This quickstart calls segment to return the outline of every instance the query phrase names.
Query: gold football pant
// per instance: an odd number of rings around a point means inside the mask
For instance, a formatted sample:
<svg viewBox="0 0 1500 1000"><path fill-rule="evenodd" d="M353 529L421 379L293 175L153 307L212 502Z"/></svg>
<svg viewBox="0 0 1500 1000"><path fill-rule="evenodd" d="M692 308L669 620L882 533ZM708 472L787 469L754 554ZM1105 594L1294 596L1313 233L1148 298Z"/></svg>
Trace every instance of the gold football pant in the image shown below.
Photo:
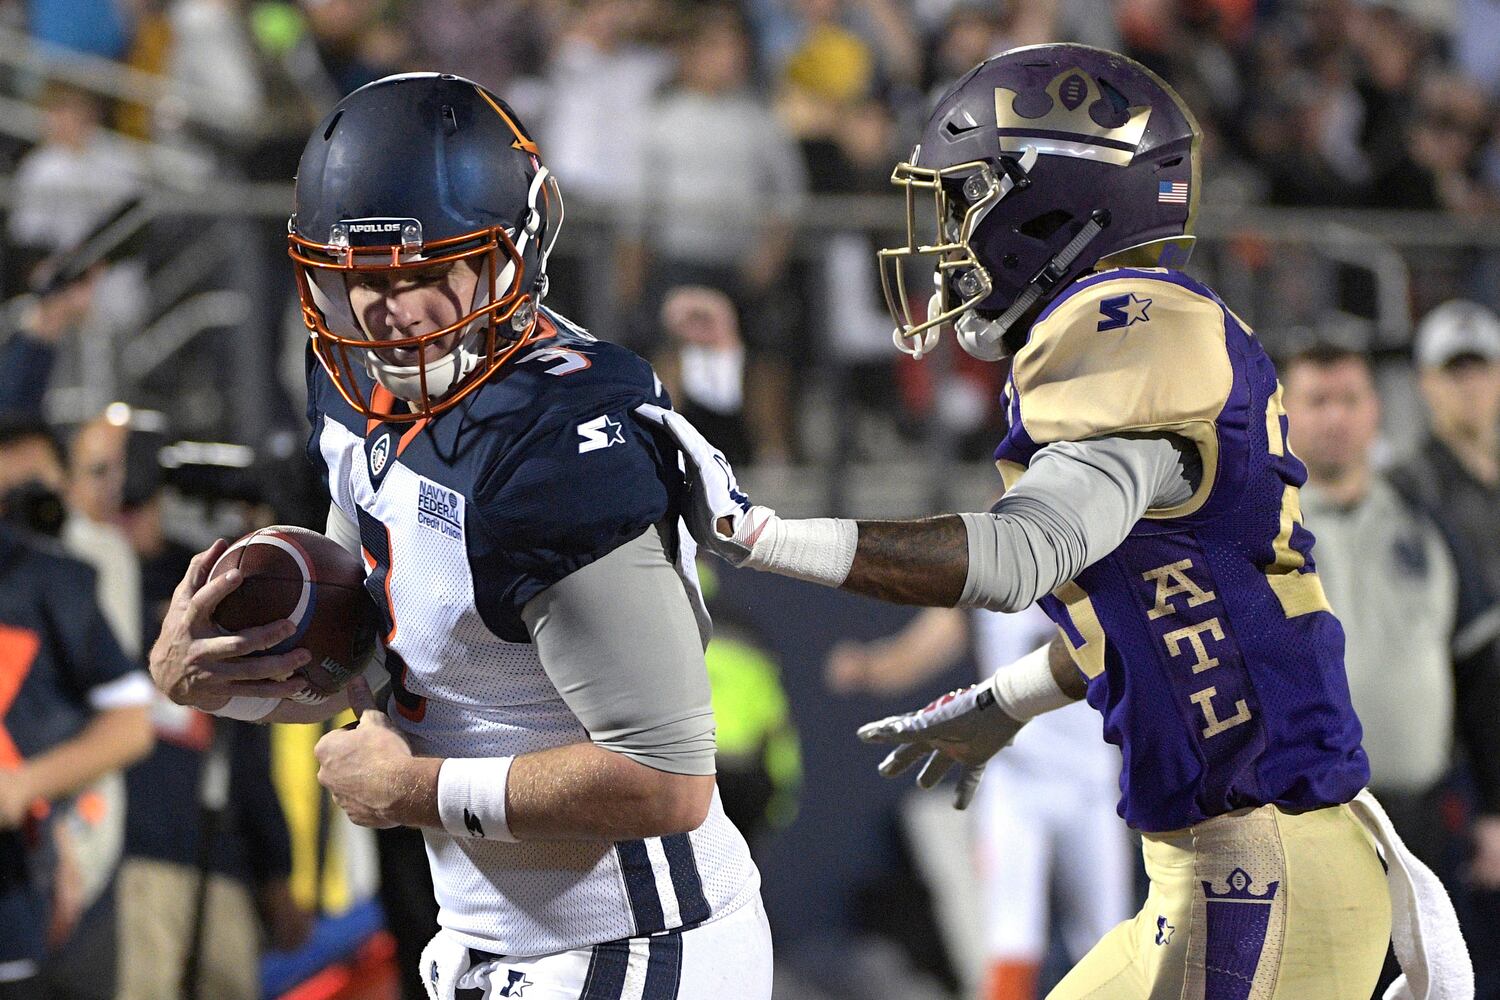
<svg viewBox="0 0 1500 1000"><path fill-rule="evenodd" d="M1108 933L1049 995L1047 1000L1369 1000L1386 955L1390 931L1390 903L1385 874L1372 840L1346 805L1296 815L1266 806L1218 817L1186 830L1144 835L1142 848L1151 888L1142 911Z"/></svg>

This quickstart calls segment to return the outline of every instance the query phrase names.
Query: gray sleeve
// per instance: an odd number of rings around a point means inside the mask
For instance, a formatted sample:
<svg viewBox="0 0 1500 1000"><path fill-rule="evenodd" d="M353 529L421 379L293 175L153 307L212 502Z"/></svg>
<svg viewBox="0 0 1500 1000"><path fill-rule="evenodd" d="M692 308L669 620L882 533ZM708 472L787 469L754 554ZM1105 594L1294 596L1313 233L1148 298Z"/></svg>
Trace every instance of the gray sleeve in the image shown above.
<svg viewBox="0 0 1500 1000"><path fill-rule="evenodd" d="M1106 438L1051 444L1039 451L1014 487L987 513L962 515L968 535L969 571L959 604L1009 612L1025 608L1115 549L1148 509L1173 507L1190 499L1201 476L1201 465L1193 446L1173 436L1115 436Z"/></svg>
<svg viewBox="0 0 1500 1000"><path fill-rule="evenodd" d="M665 552L658 530L652 527L636 538L561 580L529 601L522 613L549 679L597 744L664 772L699 775L715 773L715 731L709 686L697 622L681 579Z"/></svg>

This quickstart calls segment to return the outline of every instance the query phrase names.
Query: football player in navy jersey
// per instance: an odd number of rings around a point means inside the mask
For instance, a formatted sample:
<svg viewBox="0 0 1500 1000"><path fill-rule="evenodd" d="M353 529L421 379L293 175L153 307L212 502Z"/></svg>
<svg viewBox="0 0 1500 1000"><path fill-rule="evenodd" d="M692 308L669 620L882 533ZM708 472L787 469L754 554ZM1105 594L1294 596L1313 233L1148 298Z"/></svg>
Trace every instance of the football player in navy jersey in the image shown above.
<svg viewBox="0 0 1500 1000"><path fill-rule="evenodd" d="M362 558L383 621L389 712L375 709L363 681L314 706L290 699L305 652L287 649L289 622L218 637L207 619L239 574L206 580L223 543L199 555L181 585L152 656L153 676L173 700L239 719L321 721L350 706L361 712L359 726L327 735L317 746L321 781L357 824L423 828L443 928L425 950L419 971L432 998L535 996L605 1000L770 996L770 939L746 843L724 816L714 781L714 727L703 655L709 627L692 566L692 540L677 530L686 486L670 441L631 417L638 405L670 405L650 366L626 350L597 340L544 306L547 255L563 218L560 192L529 135L505 103L472 82L448 75L408 74L374 82L343 99L311 135L300 163L288 242L310 339L308 366L309 455L330 492L328 533Z"/></svg>
<svg viewBox="0 0 1500 1000"><path fill-rule="evenodd" d="M674 433L696 469L688 520L700 542L735 563L903 603L1016 611L1038 601L1059 628L1055 641L975 686L860 730L863 738L897 745L880 770L892 776L925 759L917 783L930 788L959 765L958 806L967 805L985 763L1032 717L1086 696L1123 755L1120 814L1142 834L1151 891L1138 917L1111 930L1050 995L1053 1000L1248 1000L1367 1000L1381 970L1397 904L1395 947L1408 976L1391 997L1473 997L1472 971L1442 886L1403 847L1368 791L1369 770L1343 670L1343 634L1319 583L1297 496L1307 472L1290 450L1275 369L1252 332L1210 289L1183 273L1200 196L1199 127L1183 100L1151 70L1114 52L1052 43L1013 50L978 65L939 100L912 155L892 175L907 196L907 243L879 254L899 348L920 358L950 325L965 350L985 360L1012 359L1003 401L1010 427L995 456L1008 490L993 510L912 521L788 520L747 501L722 458L681 416L647 403L639 416Z"/></svg>

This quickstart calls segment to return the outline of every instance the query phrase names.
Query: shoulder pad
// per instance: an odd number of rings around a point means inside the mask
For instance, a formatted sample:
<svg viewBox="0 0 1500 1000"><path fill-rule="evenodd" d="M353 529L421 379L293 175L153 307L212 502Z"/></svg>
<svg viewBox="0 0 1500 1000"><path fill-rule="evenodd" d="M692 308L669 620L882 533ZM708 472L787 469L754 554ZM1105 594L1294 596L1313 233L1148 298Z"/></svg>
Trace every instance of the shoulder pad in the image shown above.
<svg viewBox="0 0 1500 1000"><path fill-rule="evenodd" d="M1222 303L1206 287L1175 270L1121 268L1086 277L1070 287L1041 314L1014 360L1013 373L1021 421L1029 437L1038 444L1086 439L1113 433L1168 429L1195 438L1212 433L1212 425L1228 399L1233 381L1233 368L1226 342L1226 314Z"/></svg>

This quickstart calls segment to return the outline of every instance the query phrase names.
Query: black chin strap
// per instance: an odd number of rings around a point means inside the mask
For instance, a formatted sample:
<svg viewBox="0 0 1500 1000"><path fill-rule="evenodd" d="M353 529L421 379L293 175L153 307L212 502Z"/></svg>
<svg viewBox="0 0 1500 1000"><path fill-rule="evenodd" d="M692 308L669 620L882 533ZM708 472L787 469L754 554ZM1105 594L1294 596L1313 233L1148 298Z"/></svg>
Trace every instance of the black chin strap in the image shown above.
<svg viewBox="0 0 1500 1000"><path fill-rule="evenodd" d="M1025 314L1040 297L1056 288L1072 265L1085 249L1110 224L1110 214L1106 209L1092 212L1089 220L1068 244L1044 266L1018 298L995 322L1003 331L1008 329Z"/></svg>

